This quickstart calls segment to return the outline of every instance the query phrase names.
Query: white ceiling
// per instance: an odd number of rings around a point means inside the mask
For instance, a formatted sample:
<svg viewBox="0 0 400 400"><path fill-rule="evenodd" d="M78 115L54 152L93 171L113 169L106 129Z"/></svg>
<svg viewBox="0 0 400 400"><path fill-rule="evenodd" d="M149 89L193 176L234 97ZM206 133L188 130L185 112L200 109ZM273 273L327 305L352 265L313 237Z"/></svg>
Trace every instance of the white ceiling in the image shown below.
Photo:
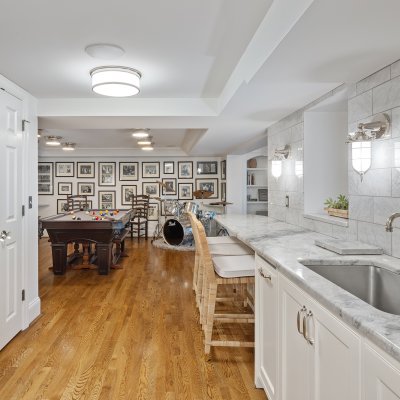
<svg viewBox="0 0 400 400"><path fill-rule="evenodd" d="M94 146L105 149L109 147L125 149L133 143L124 136L128 129L146 127L154 130L155 141L160 151L175 148L185 155L221 155L230 152L242 152L261 142L268 126L341 84L355 82L400 58L398 17L400 13L400 2L396 0L259 0L248 2L237 0L220 0L122 1L88 0L81 2L24 1L24 12L21 14L21 2L4 0L1 7L8 10L0 14L0 72L39 98L40 126L70 138L83 148ZM122 99L101 98L90 91L88 71L103 63L86 55L83 50L86 45L97 42L115 43L123 47L127 53L114 63L139 68L143 72L142 91L136 98Z"/></svg>

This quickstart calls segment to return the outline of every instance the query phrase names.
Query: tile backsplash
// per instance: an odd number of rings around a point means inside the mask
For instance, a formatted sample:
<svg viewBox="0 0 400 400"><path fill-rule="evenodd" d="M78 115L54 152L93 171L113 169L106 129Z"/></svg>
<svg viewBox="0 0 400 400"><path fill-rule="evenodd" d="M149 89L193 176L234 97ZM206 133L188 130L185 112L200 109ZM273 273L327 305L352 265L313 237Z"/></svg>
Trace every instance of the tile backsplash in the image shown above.
<svg viewBox="0 0 400 400"><path fill-rule="evenodd" d="M400 60L359 81L349 89L348 110L348 130L354 131L358 123L368 120L376 114L383 112L389 115L391 124L389 137L372 143L372 163L362 182L359 176L352 168L349 150L348 185L350 206L348 226L343 226L327 221L318 221L304 218L304 191L303 178L295 175L294 163L303 161L304 129L304 112L343 89L343 85L302 109L292 114L268 128L269 163L271 163L274 149L289 143L293 149L290 159L283 162L282 176L277 180L269 173L268 181L269 187L269 215L278 219L335 237L349 239L357 239L367 243L381 246L386 253L400 258L400 219L394 223L394 233L387 233L384 226L387 218L392 212L400 212ZM285 207L285 198L288 194L291 200L289 207Z"/></svg>

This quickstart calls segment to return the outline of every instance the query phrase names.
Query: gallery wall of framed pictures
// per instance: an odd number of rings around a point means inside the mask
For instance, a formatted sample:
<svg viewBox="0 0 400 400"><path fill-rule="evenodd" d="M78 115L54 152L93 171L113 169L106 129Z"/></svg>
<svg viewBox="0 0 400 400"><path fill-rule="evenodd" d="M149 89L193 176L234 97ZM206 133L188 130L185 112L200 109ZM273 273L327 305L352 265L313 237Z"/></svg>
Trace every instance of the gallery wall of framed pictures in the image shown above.
<svg viewBox="0 0 400 400"><path fill-rule="evenodd" d="M46 158L40 159L38 166L39 203L47 207L41 209L41 216L45 217L62 212L66 199L68 195L87 195L93 208L126 208L130 206L132 195L143 194L149 194L152 198L162 196L171 200L177 199L183 202L193 200L193 192L198 189L211 190L215 193L210 199L211 201L222 200L226 192L226 161L219 158L169 158L152 160L150 157L142 159L137 157L116 159L112 161L91 157L86 160L80 157L79 160ZM157 214L166 212L153 198L151 220L156 219ZM163 185L157 184L162 181Z"/></svg>

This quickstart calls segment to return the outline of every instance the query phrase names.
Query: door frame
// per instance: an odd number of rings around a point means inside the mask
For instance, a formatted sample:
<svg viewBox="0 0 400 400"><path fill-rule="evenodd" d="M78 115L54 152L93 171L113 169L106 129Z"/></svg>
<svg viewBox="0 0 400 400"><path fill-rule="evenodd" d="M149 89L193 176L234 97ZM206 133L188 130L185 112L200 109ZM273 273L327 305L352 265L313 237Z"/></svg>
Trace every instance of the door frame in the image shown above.
<svg viewBox="0 0 400 400"><path fill-rule="evenodd" d="M25 291L25 301L22 302L22 313L21 330L28 328L30 323L40 315L41 307L38 289L38 210L37 177L38 148L37 133L38 126L37 115L37 100L27 92L0 74L0 89L17 98L22 101L22 112L21 119L30 122L25 124L25 130L23 131L21 126L22 137L21 144L21 157L22 179L21 202L25 207L25 215L21 220L21 246L22 250L21 261L21 286ZM29 210L28 197L32 195L33 206Z"/></svg>

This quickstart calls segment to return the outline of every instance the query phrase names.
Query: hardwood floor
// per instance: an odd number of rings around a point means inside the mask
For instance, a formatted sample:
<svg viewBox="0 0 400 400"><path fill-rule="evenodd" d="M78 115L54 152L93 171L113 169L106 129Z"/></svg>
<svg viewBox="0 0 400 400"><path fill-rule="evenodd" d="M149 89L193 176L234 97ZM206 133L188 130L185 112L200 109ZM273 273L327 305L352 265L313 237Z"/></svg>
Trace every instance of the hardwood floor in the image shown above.
<svg viewBox="0 0 400 400"><path fill-rule="evenodd" d="M145 400L156 399L187 399L191 400L216 399L266 399L263 391L254 388L254 359L253 349L237 348L222 348L212 349L212 361L206 361L203 355L203 340L191 285L192 277L193 253L168 251L155 248L147 241L127 240L127 247L130 257L122 260L123 270L113 270L109 276L99 276L96 271L68 271L66 275L56 277L48 269L51 265L50 244L42 238L39 251L40 279L40 295L42 303L42 314L26 331L22 332L0 352L0 400L69 399Z"/></svg>

